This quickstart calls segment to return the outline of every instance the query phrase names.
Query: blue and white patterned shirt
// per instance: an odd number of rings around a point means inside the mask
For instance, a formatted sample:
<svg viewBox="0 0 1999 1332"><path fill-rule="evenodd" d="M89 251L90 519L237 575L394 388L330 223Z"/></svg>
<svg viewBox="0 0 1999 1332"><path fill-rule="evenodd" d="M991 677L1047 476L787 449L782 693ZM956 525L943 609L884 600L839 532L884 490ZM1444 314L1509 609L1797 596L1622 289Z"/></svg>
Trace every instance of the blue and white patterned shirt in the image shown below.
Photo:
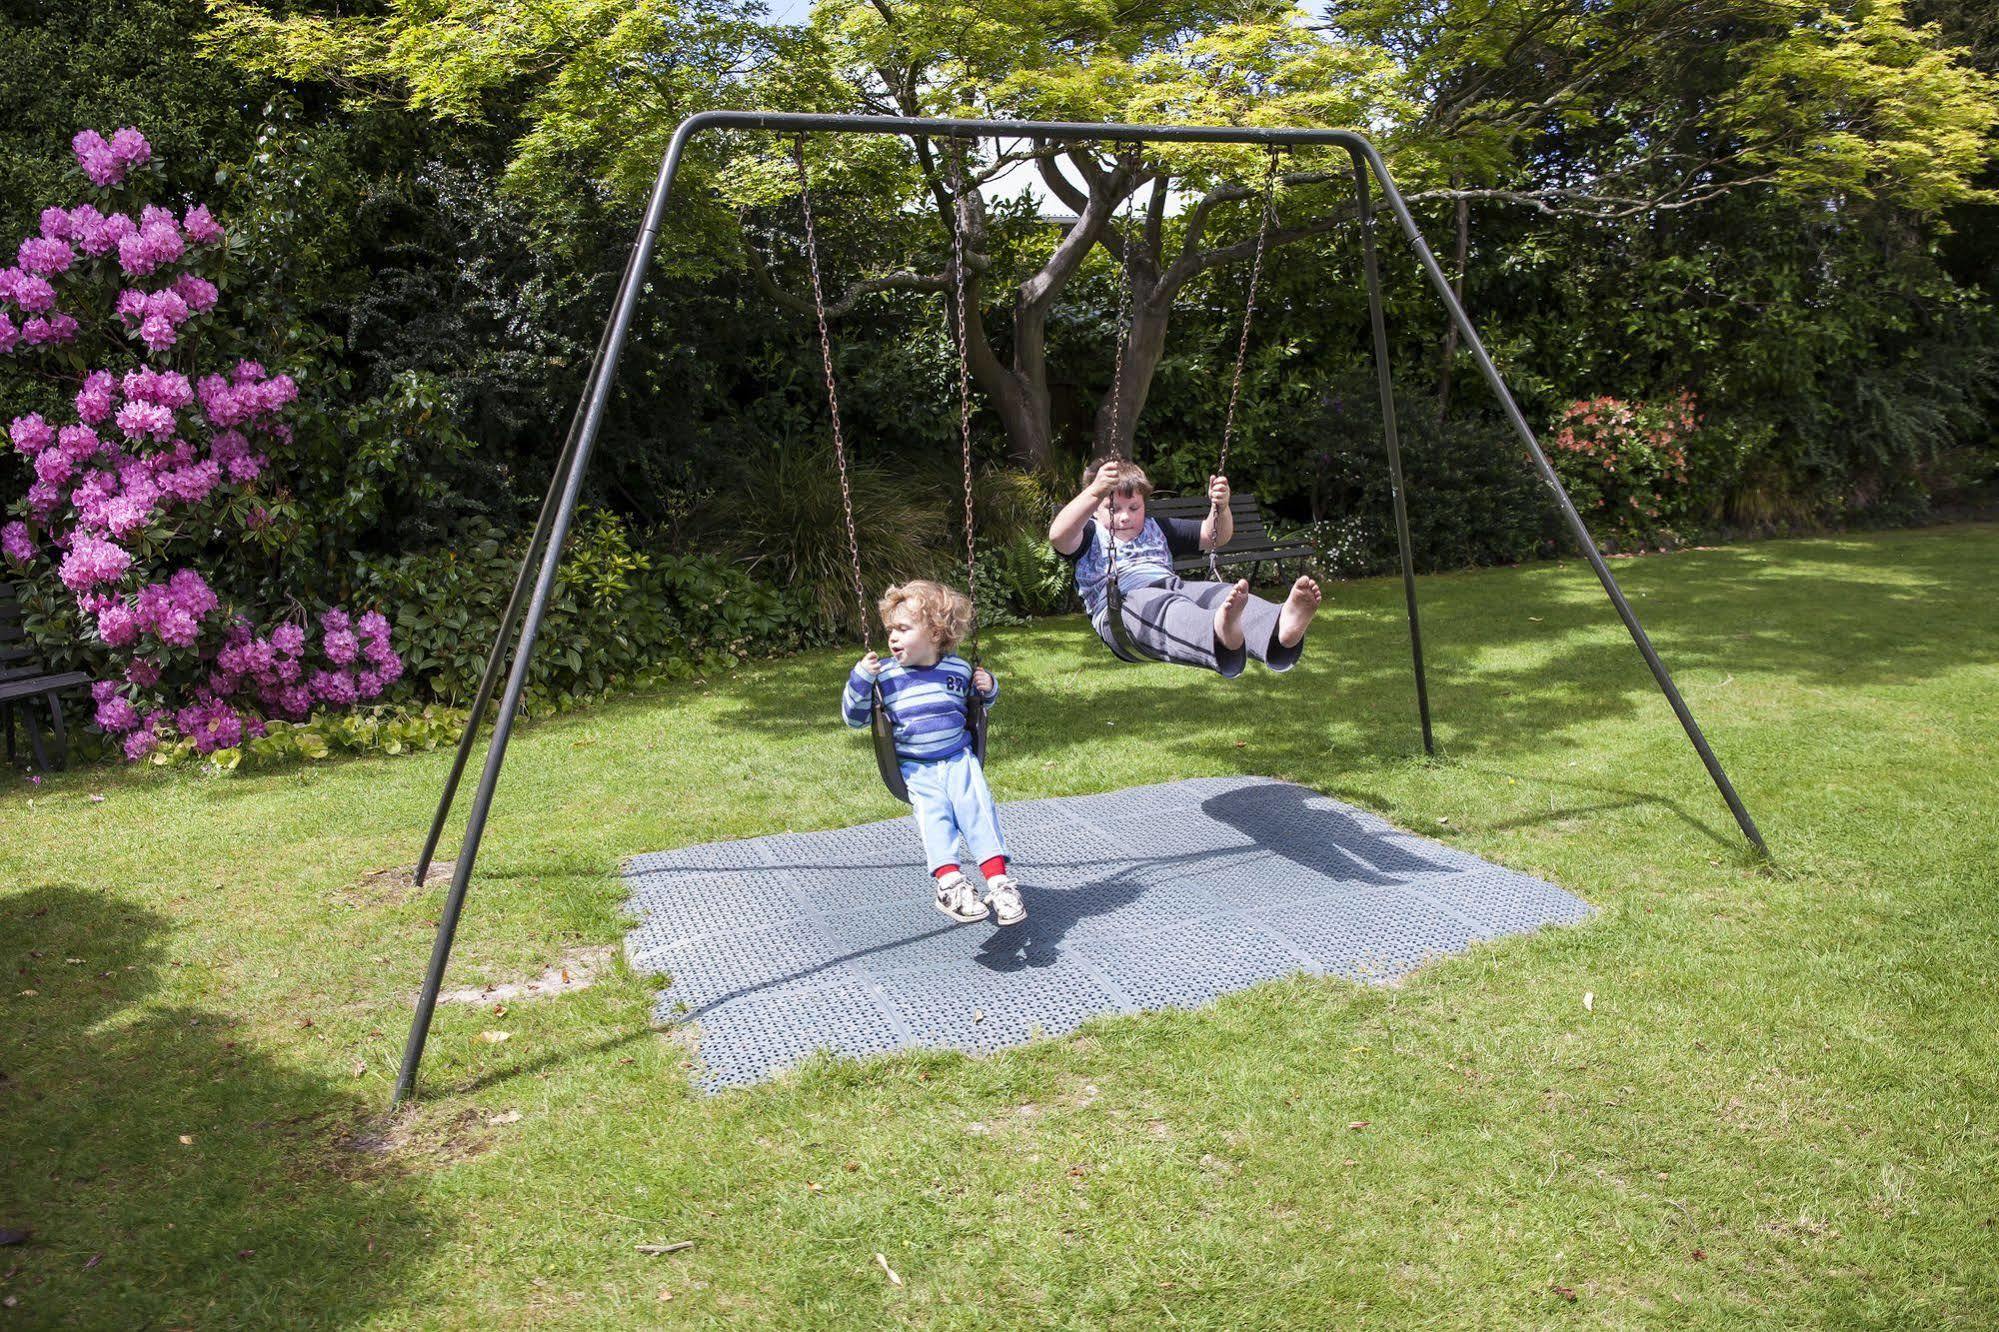
<svg viewBox="0 0 1999 1332"><path fill-rule="evenodd" d="M1118 544L1116 563L1120 593L1127 593L1172 579L1174 558L1200 551L1202 521L1188 519L1148 517L1136 537ZM1077 589L1094 623L1105 610L1105 586L1110 538L1107 530L1093 518L1085 524L1077 553L1067 557L1074 561Z"/></svg>
<svg viewBox="0 0 1999 1332"><path fill-rule="evenodd" d="M858 729L870 726L873 683L880 683L887 715L893 724L895 748L900 758L928 763L952 757L969 746L967 696L972 690L973 667L961 657L946 654L933 666L913 668L888 658L872 681L857 665L850 673L842 697L842 716L848 726ZM980 695L989 707L999 695L996 678L990 693Z"/></svg>

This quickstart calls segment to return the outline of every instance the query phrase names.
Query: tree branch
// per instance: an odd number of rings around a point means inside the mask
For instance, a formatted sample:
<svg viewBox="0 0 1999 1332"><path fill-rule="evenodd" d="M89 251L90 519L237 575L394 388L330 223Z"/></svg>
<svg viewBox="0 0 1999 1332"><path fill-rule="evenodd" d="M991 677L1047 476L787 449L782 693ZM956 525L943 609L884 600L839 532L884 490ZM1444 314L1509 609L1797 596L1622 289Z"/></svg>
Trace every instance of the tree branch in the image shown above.
<svg viewBox="0 0 1999 1332"><path fill-rule="evenodd" d="M1163 227L1168 191L1169 176L1163 173L1155 177L1152 193L1147 206L1144 233L1146 249L1157 260L1163 257Z"/></svg>
<svg viewBox="0 0 1999 1332"><path fill-rule="evenodd" d="M1260 197L1262 188L1232 183L1213 186L1189 213L1179 252L1181 258L1196 254L1209 217L1215 207L1222 203ZM1285 188L1294 188L1343 179L1345 174L1323 171L1306 171L1286 174L1277 178L1277 184Z"/></svg>
<svg viewBox="0 0 1999 1332"><path fill-rule="evenodd" d="M1080 216L1087 208L1088 196L1063 175L1053 154L1043 155L1036 154L1036 164L1041 177L1058 200Z"/></svg>
<svg viewBox="0 0 1999 1332"><path fill-rule="evenodd" d="M930 292L946 292L951 288L951 273L927 274L901 272L859 280L838 298L827 302L825 309L826 317L830 320L849 313L865 297L889 290L910 290ZM777 305L798 314L813 315L816 308L811 301L787 290L778 284L759 248L755 244L745 243L744 252L755 286Z"/></svg>
<svg viewBox="0 0 1999 1332"><path fill-rule="evenodd" d="M1094 186L1076 224L1071 228L1039 271L1020 285L1019 296L1023 304L1033 306L1045 304L1057 295L1099 239L1107 235L1106 225L1117 204L1135 183L1127 175L1127 168L1122 163L1108 174L1096 173L1102 188Z"/></svg>
<svg viewBox="0 0 1999 1332"><path fill-rule="evenodd" d="M1254 257L1258 239L1252 238L1210 250L1182 254L1160 279L1153 293L1153 301L1169 300L1188 280L1210 269ZM1345 208L1296 227L1271 229L1265 242L1267 251L1326 232L1356 219L1357 213L1351 208Z"/></svg>

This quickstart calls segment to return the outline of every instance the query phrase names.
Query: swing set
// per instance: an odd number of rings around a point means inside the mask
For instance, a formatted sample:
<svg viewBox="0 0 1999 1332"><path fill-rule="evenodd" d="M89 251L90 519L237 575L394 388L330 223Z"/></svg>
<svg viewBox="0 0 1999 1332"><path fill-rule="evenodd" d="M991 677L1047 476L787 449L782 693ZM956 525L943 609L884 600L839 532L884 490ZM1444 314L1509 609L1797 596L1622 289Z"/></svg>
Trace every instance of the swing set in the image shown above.
<svg viewBox="0 0 1999 1332"><path fill-rule="evenodd" d="M698 134L714 131L757 131L793 135L818 334L863 642L872 635L850 492L803 143L813 133L883 134L945 140L1025 139L1040 142L1255 144L1269 150L1256 255L1244 313L1218 470L1225 468L1273 207L1278 157L1286 148L1343 148L1351 158L1355 200L1423 743L1426 754L1434 751L1370 191L1374 182L1482 374L1532 458L1533 465L1746 839L1763 856L1768 848L1450 287L1377 149L1363 136L1348 130L975 120L711 110L684 119L665 153L530 541L504 612L413 879L425 882L485 712L500 689L498 709L393 1093L398 1105L412 1094L442 981L567 536L670 195L688 144ZM953 336L957 353L968 591L976 598L963 235L953 208ZM878 687L873 702L873 736L880 776L894 795L907 801ZM1119 657L1145 661L1124 624L1112 541L1106 592ZM1121 388L1129 318L1119 336L1112 406L1113 456L1120 460ZM1129 239L1121 237L1121 303L1128 315L1132 292ZM986 747L985 718L974 693L971 723L981 759ZM953 189L966 188L954 153ZM971 661L978 664L975 612Z"/></svg>

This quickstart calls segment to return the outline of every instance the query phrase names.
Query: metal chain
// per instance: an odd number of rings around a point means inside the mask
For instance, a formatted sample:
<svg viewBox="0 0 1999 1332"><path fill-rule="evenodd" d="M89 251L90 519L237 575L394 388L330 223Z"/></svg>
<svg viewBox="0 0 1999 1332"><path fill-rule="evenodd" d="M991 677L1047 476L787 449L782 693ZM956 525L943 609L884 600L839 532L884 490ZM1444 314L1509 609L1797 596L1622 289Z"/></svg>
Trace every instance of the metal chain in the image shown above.
<svg viewBox="0 0 1999 1332"><path fill-rule="evenodd" d="M967 586L973 612L970 648L972 666L980 665L979 638L979 603L976 582L974 495L971 422L972 413L967 334L967 286L962 217L965 202L962 154L955 152L950 156L953 192L953 209L951 221L952 255L955 291L954 328L957 363L963 472Z"/></svg>
<svg viewBox="0 0 1999 1332"><path fill-rule="evenodd" d="M815 309L824 380L828 403L854 587L864 648L872 649L871 622L863 578L857 532L821 278L803 135L794 139L794 155L802 205L807 256Z"/></svg>
<svg viewBox="0 0 1999 1332"><path fill-rule="evenodd" d="M1279 151L1273 146L1269 152L1263 188L1261 217L1251 276L1238 343L1223 438L1217 462L1217 474L1225 476L1230 448L1235 431L1238 405L1246 356L1271 220L1274 213L1274 190ZM1221 581L1217 547L1211 547L1207 555L1211 580ZM1219 529L1220 506L1211 499L1210 519Z"/></svg>
<svg viewBox="0 0 1999 1332"><path fill-rule="evenodd" d="M1123 235L1120 255L1119 328L1115 351L1110 423L1112 459L1121 465L1124 461L1121 434L1124 389L1123 372L1136 300L1131 261L1135 243L1129 235ZM1106 590L1116 586L1116 540L1106 526ZM1136 182L1126 201L1126 218L1129 223L1138 190ZM1106 225L1116 230L1114 213ZM1113 491L1110 504L1115 511L1116 495Z"/></svg>

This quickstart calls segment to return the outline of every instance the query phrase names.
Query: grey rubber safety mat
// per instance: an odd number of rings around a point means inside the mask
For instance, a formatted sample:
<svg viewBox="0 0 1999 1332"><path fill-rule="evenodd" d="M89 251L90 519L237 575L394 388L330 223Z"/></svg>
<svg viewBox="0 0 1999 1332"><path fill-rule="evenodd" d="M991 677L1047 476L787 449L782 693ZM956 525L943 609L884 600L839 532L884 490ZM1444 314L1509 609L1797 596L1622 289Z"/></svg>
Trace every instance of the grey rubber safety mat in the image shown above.
<svg viewBox="0 0 1999 1332"><path fill-rule="evenodd" d="M782 834L635 856L624 869L636 926L626 944L633 966L667 976L657 1015L698 1025L701 1085L711 1090L757 1082L820 1050L859 1057L914 1046L985 1052L1070 1030L1092 1015L1199 1005L1228 992L1301 971L1383 983L1472 942L1583 919L1591 908L1569 892L1410 833L1301 786L1260 778L1212 778L1077 797L1003 803L1000 816L1029 919L1011 928L957 924L935 911L917 829L909 818L820 832Z"/></svg>

